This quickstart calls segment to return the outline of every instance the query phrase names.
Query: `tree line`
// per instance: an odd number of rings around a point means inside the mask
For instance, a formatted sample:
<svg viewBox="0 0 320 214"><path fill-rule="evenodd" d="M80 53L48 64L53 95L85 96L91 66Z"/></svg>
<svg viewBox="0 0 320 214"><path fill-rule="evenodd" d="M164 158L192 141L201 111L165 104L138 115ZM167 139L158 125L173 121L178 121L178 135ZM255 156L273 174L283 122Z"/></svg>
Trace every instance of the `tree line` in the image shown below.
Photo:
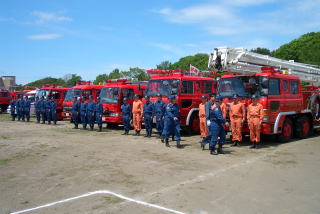
<svg viewBox="0 0 320 214"><path fill-rule="evenodd" d="M320 32L313 32L302 35L301 37L279 47L278 49L272 50L266 48L260 47L251 50L250 51L262 54L267 55L286 60L293 60L298 62L316 65L320 66ZM176 62L164 61L157 65L156 65L154 69L167 70L176 69L189 70L190 63L191 64L201 70L207 70L209 55L204 53L199 53L195 55L183 57ZM134 67L126 71L120 71L119 69L115 69L108 74L99 74L93 82L93 84L103 84L106 80L123 78L142 81L147 80L151 77L146 73L144 69L138 67ZM27 84L27 86L33 86L40 87L44 84L55 84L59 86L74 86L77 81L81 81L83 79L76 74L71 74L68 79L47 77Z"/></svg>

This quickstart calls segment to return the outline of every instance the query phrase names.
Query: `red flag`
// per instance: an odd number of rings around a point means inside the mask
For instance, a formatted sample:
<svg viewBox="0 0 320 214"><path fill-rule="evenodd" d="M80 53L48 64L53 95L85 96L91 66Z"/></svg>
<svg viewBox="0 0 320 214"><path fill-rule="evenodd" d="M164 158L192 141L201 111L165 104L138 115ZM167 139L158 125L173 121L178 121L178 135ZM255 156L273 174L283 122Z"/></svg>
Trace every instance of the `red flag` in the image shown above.
<svg viewBox="0 0 320 214"><path fill-rule="evenodd" d="M190 73L195 73L197 74L201 71L199 69L194 66L193 67L190 63Z"/></svg>

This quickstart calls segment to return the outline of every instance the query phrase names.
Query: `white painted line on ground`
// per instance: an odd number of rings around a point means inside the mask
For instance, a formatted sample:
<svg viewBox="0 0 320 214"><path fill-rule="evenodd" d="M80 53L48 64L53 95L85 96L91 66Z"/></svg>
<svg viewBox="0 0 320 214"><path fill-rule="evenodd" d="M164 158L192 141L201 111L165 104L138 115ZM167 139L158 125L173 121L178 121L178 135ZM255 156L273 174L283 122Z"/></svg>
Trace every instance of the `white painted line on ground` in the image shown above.
<svg viewBox="0 0 320 214"><path fill-rule="evenodd" d="M59 204L65 203L78 199L91 196L93 195L104 194L112 195L119 198L135 203L149 207L155 208L158 209L177 214L186 214L186 213L175 210L158 205L149 203L131 198L124 196L120 194L115 193L108 190L100 190L92 192L91 192L77 196L58 201L50 203L36 207L23 210L14 212L10 214L17 214L24 213L40 209L53 206Z"/></svg>

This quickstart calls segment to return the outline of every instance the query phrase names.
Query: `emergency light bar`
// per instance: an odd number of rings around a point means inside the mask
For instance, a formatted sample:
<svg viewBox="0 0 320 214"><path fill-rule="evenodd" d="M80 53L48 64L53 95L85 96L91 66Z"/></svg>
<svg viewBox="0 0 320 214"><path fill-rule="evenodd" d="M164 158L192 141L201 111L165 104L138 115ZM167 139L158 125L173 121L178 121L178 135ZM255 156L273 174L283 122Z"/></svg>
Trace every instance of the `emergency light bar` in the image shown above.
<svg viewBox="0 0 320 214"><path fill-rule="evenodd" d="M91 81L80 81L76 82L77 87L79 85L91 85Z"/></svg>

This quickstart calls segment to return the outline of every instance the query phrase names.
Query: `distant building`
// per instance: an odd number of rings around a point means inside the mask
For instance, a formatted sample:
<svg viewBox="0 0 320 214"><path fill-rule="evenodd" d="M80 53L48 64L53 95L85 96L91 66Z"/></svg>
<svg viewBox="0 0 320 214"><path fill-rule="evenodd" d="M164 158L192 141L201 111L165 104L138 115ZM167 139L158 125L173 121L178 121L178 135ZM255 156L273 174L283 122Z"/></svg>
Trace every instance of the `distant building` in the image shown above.
<svg viewBox="0 0 320 214"><path fill-rule="evenodd" d="M4 89L5 87L2 77L0 77L0 89Z"/></svg>
<svg viewBox="0 0 320 214"><path fill-rule="evenodd" d="M16 76L2 76L0 79L0 87L3 87L10 90L11 89L13 89L16 85Z"/></svg>

